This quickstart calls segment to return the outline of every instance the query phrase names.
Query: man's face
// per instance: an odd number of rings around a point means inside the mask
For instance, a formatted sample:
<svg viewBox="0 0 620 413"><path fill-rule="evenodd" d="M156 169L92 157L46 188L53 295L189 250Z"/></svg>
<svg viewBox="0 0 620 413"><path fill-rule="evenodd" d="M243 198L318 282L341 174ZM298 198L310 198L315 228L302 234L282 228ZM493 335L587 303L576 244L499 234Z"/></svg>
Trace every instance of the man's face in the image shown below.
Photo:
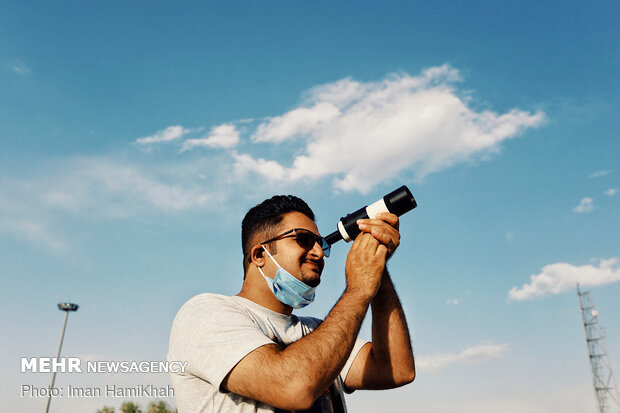
<svg viewBox="0 0 620 413"><path fill-rule="evenodd" d="M318 243L315 243L312 249L307 250L298 245L293 233L291 235L276 241L277 245L277 253L273 255L274 259L286 270L294 276L310 286L315 288L320 282L320 278L324 265L324 253ZM300 228L308 230L316 234L319 234L317 226L309 217L302 213L298 212L285 213L280 224L278 233L282 233L295 228ZM274 275L277 268L274 262L267 258L265 268L269 277Z"/></svg>

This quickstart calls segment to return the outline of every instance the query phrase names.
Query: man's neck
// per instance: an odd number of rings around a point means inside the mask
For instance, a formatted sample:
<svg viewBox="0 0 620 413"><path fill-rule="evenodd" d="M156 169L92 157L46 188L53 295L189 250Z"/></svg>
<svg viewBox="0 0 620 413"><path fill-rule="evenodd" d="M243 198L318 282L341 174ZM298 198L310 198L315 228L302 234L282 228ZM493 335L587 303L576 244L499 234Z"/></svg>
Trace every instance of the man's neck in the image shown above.
<svg viewBox="0 0 620 413"><path fill-rule="evenodd" d="M256 271L255 273L250 269L246 275L241 291L236 295L245 298L259 305L272 311L287 315L291 315L293 308L284 304L277 299L269 288L262 275Z"/></svg>

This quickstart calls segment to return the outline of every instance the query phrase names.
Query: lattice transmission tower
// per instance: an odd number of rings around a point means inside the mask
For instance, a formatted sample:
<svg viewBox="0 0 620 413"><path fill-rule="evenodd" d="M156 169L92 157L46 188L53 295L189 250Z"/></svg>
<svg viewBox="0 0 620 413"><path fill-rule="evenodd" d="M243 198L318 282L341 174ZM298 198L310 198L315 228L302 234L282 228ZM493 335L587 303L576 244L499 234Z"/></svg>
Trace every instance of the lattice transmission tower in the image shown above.
<svg viewBox="0 0 620 413"><path fill-rule="evenodd" d="M592 376L595 392L600 413L611 413L620 412L620 396L618 393L612 368L607 352L604 341L605 333L604 329L599 325L598 312L590 295L590 291L581 291L578 283L577 290L586 338L592 372Z"/></svg>

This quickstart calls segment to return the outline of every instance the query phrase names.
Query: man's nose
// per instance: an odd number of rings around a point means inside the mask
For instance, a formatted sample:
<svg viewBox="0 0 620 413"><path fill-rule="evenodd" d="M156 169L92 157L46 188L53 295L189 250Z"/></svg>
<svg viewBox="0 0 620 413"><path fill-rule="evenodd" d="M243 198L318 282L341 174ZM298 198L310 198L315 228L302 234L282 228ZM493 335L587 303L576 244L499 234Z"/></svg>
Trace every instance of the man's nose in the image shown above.
<svg viewBox="0 0 620 413"><path fill-rule="evenodd" d="M317 257L317 259L322 259L324 256L324 252L318 240L315 240L315 242L312 249L309 251L313 254L312 255Z"/></svg>

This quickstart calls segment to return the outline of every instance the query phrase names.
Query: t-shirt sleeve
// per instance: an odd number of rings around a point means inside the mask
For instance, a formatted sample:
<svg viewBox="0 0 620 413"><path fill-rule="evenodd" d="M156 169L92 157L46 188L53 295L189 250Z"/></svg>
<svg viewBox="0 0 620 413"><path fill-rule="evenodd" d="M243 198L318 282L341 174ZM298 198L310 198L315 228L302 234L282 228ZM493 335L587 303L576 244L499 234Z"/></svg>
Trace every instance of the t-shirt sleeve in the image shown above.
<svg viewBox="0 0 620 413"><path fill-rule="evenodd" d="M214 386L220 388L221 382L240 360L257 348L274 342L262 332L258 326L244 309L222 296L203 294L187 302L178 313L173 324L170 339L169 355L171 359L179 361L188 361L186 372L207 381Z"/></svg>
<svg viewBox="0 0 620 413"><path fill-rule="evenodd" d="M353 348L350 355L348 359L340 373L340 376L343 383L345 382L348 373L354 361L358 354L361 349L368 341L358 338L357 338Z"/></svg>

